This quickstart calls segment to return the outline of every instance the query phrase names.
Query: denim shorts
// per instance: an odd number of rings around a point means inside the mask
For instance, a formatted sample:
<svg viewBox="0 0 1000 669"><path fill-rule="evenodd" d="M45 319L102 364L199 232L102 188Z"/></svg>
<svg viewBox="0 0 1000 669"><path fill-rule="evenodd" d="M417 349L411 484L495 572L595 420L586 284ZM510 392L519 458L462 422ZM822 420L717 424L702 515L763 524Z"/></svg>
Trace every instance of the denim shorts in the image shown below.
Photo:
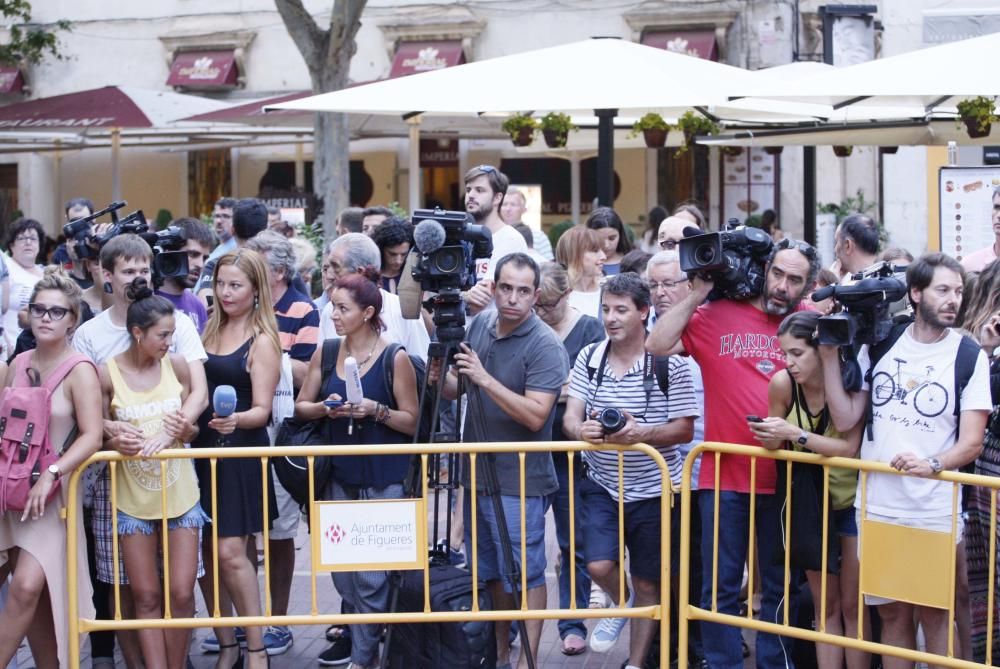
<svg viewBox="0 0 1000 669"><path fill-rule="evenodd" d="M502 503L515 563L527 571L527 586L529 590L545 584L546 557L545 552L545 513L547 506L543 497L525 497L525 543L527 555L526 563L522 562L521 549L520 496L501 495ZM491 496L480 492L477 496L477 544L478 578L487 581L501 580L503 574L504 555L501 546L498 524ZM468 560L472 560L472 546L471 492L466 488L463 501L465 541ZM504 578L503 587L506 593L513 592L511 586Z"/></svg>
<svg viewBox="0 0 1000 669"><path fill-rule="evenodd" d="M118 535L125 535L139 534L152 535L162 527L162 521L158 519L144 519L136 518L118 509L117 513ZM199 501L194 506L183 514L168 520L168 532L180 528L189 528L200 529L207 523L211 521L210 517L203 511Z"/></svg>
<svg viewBox="0 0 1000 669"><path fill-rule="evenodd" d="M831 520L839 537L858 537L858 531L857 520L854 506L838 510L832 510Z"/></svg>

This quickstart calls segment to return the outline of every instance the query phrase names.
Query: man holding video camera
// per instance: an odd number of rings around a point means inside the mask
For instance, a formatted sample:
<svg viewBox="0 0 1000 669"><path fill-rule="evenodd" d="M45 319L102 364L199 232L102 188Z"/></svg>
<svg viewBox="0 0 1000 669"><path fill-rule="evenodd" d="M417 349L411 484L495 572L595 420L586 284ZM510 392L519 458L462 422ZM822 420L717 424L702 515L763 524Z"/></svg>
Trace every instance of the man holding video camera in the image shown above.
<svg viewBox="0 0 1000 669"><path fill-rule="evenodd" d="M512 253L498 261L494 275L496 287L496 309L487 311L470 320L465 339L455 357L455 366L448 372L443 393L446 399L458 398L460 374L465 385L463 389L469 398L463 441L474 442L550 441L557 397L569 373L568 357L560 339L534 312L540 278L537 264L525 253ZM550 453L527 453L524 466L525 534L526 555L521 558L521 490L519 457L515 452L479 456L476 469L476 517L479 579L487 581L496 609L513 609L513 588L505 578L505 557L512 557L514 565L524 565L528 590L525 595L528 609L543 609L546 605L545 566L545 498L559 488ZM494 460L509 546L504 544L500 522L486 486L489 473L483 462ZM497 667L509 665L509 620L496 623ZM537 667L538 645L542 628L542 620L526 621L528 639ZM464 497L466 547L472 546L471 493ZM434 359L428 370L428 382L435 383L441 374L441 359ZM472 484L467 465L463 466L462 484L467 488ZM527 668L526 655L522 653L518 667Z"/></svg>
<svg viewBox="0 0 1000 669"><path fill-rule="evenodd" d="M662 480L656 463L642 452L624 452L623 472L619 478L618 455L615 451L592 451L582 453L586 474L579 484L580 508L579 523L584 533L583 548L589 574L619 607L646 606L658 604L660 579L661 497L671 483L679 487L683 463L677 446L692 439L695 418L699 413L689 366L678 356L669 357L664 371L645 349L646 323L651 309L650 289L637 274L629 272L610 277L602 290L602 313L608 339L582 349L574 366L563 425L566 434L591 443L651 444L661 452L669 467L670 482ZM627 669L642 667L656 629L652 620L633 619ZM590 649L603 653L615 645L627 618L604 618L590 636ZM620 494L623 502L625 541L630 556L631 592L620 593L618 572L623 548L618 545L618 500ZM674 544L679 545L679 504L673 504L671 521ZM674 549L673 569L680 566ZM669 400L663 389L669 383Z"/></svg>
<svg viewBox="0 0 1000 669"><path fill-rule="evenodd" d="M992 407L988 359L975 341L952 330L963 299L964 271L958 261L940 252L929 253L909 265L906 272L907 294L916 314L912 323L896 324L880 342L860 348L858 363L865 376L860 392L848 392L842 384L837 346L820 344L824 374L826 398L834 428L843 432L864 419L865 427L860 455L863 460L885 463L907 475L869 473L863 500L860 491L855 503L865 520L951 534L955 522L955 541L962 542L964 520L953 513L953 484L936 479L942 471L955 470L976 459L982 448L985 426ZM883 643L915 649L915 620L924 630L927 652L945 656L948 652L949 612L945 610L865 595L866 604L879 606ZM913 547L903 544L897 554L879 557L897 565L913 558ZM886 668L910 666L911 662L882 656Z"/></svg>
<svg viewBox="0 0 1000 669"><path fill-rule="evenodd" d="M775 334L784 315L801 308L800 301L812 287L820 267L818 256L813 246L787 238L774 245L763 266L762 285L740 294L751 293L742 299L724 298L705 303L720 274L692 276L692 292L658 318L645 347L655 355L690 354L701 367L705 384L705 440L756 445L747 424L747 416L768 414L767 389L771 376L786 365ZM751 466L749 458L722 454L720 461L718 501L720 517L717 545L713 542L715 522L715 458L702 458L699 484L702 519L703 588L702 605L708 609L713 603L714 568L718 569L717 611L738 616L740 591L748 552ZM781 500L774 498L775 468L772 460L761 459L756 462L756 548L762 583L761 620L780 623L783 592L783 569L775 555L781 548L779 507ZM712 669L743 669L742 638L739 629L715 623L701 623L705 656ZM780 637L762 632L757 634L756 659L759 669L788 667L790 648ZM748 228L748 240L728 253L749 257L754 239ZM682 268L685 260L685 245L698 244L703 235L681 241ZM742 277L756 274L755 267L742 273ZM710 556L717 554L716 566Z"/></svg>

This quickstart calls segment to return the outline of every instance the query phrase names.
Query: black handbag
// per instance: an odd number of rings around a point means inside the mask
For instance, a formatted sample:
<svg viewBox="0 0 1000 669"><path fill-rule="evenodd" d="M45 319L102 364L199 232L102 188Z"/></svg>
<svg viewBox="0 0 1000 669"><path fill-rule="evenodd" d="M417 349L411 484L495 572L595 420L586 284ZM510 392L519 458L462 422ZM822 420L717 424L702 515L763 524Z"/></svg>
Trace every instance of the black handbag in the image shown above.
<svg viewBox="0 0 1000 669"><path fill-rule="evenodd" d="M275 446L317 446L330 444L329 431L330 421L324 418L311 421L300 421L294 418L285 418L279 427L275 440ZM308 462L306 456L278 456L271 459L274 474L293 499L301 506L308 504L309 491ZM333 456L315 456L313 470L314 492L316 498L320 498L334 471ZM339 340L333 339L324 342L321 356L322 378L324 386L336 363Z"/></svg>
<svg viewBox="0 0 1000 669"><path fill-rule="evenodd" d="M784 560L784 549L790 551L789 561L791 568L815 571L822 570L823 486L823 467L815 464L779 461L777 469L776 495L787 500L787 467L792 467L791 482L792 488L790 522L786 522L786 508L782 505L781 518L783 532L782 545L783 551L779 551L782 565ZM839 574L840 542L833 516L834 510L827 499L828 514L827 543L827 573ZM806 412L811 433L822 435L829 425L829 415L825 406L817 424L813 425L813 417ZM805 401L797 384L792 380L793 405L799 416L799 424L803 425L801 418L801 408Z"/></svg>

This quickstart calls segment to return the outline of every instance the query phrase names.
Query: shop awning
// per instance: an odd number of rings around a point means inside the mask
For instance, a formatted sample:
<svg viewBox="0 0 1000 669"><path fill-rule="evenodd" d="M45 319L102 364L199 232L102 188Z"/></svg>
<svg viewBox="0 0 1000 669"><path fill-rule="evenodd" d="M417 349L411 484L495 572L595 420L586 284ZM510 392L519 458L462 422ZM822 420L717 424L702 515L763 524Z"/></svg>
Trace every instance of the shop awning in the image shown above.
<svg viewBox="0 0 1000 669"><path fill-rule="evenodd" d="M676 31L653 31L647 32L642 36L641 43L645 45L673 52L697 57L708 60L718 61L718 49L715 32L711 30L687 31Z"/></svg>
<svg viewBox="0 0 1000 669"><path fill-rule="evenodd" d="M0 67L0 94L9 94L21 92L25 84L24 75L18 67Z"/></svg>
<svg viewBox="0 0 1000 669"><path fill-rule="evenodd" d="M392 64L389 77L393 78L405 76L417 73L442 69L465 63L466 60L460 39L447 41L404 41L399 43Z"/></svg>
<svg viewBox="0 0 1000 669"><path fill-rule="evenodd" d="M238 86L239 71L233 50L222 50L220 51L181 51L175 55L166 84L170 86L192 89L205 88L234 88Z"/></svg>

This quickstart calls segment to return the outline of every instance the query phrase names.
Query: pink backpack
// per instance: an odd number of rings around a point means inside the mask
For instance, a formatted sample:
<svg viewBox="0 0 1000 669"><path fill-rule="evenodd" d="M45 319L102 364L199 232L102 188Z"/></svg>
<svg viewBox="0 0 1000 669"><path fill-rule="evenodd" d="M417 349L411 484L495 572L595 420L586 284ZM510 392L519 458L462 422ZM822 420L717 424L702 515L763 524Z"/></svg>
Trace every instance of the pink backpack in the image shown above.
<svg viewBox="0 0 1000 669"><path fill-rule="evenodd" d="M77 353L72 354L54 369L44 384L40 384L37 371L29 367L34 351L27 351L14 358L15 373L12 387L5 387L0 394L0 512L24 510L31 488L45 470L59 458L60 454L52 447L48 433L52 392L79 362L93 364L87 356ZM60 481L56 481L45 502L49 501L58 493ZM75 427L68 438L64 448L75 438Z"/></svg>

